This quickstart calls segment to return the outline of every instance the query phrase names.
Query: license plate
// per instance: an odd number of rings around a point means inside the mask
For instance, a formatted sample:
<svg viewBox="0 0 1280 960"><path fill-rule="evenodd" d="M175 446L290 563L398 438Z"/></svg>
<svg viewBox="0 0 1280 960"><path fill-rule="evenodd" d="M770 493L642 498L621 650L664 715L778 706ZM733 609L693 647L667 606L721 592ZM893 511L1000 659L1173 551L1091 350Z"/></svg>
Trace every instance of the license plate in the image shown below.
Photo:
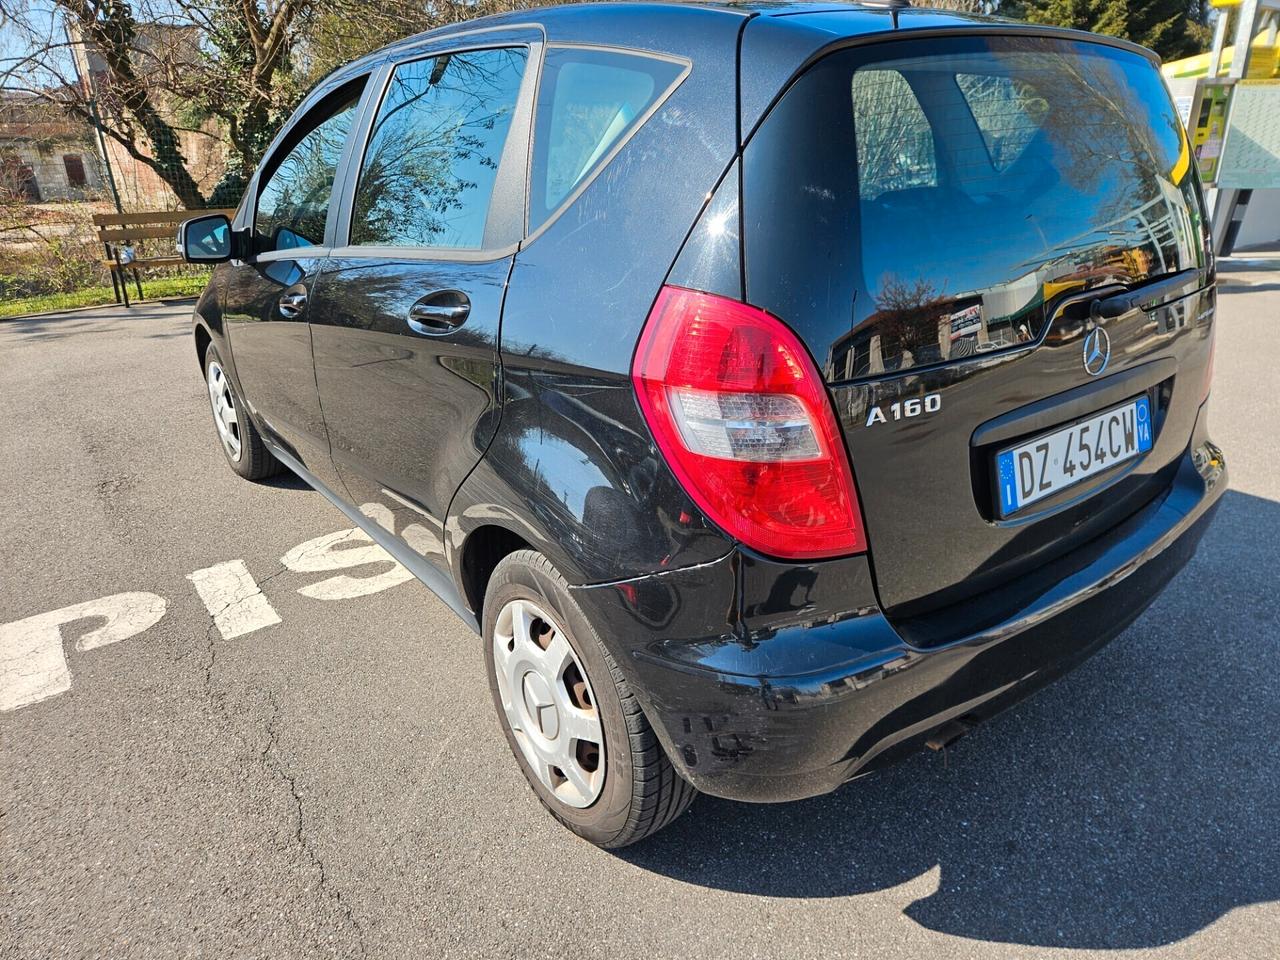
<svg viewBox="0 0 1280 960"><path fill-rule="evenodd" d="M1150 403L1145 395L1124 404L1002 451L996 455L1000 511L1003 517L1149 450L1153 443Z"/></svg>

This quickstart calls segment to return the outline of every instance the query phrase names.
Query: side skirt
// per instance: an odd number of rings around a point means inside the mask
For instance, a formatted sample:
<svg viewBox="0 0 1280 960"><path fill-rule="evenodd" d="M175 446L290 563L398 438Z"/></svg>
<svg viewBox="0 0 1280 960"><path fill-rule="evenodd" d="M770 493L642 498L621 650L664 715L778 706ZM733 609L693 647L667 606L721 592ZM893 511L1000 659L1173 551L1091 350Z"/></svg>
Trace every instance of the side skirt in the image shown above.
<svg viewBox="0 0 1280 960"><path fill-rule="evenodd" d="M477 618L466 606L456 585L447 577L393 534L341 498L310 472L294 457L272 441L264 434L263 439L272 454L310 486L323 495L352 522L407 569L453 611L478 636L481 632Z"/></svg>

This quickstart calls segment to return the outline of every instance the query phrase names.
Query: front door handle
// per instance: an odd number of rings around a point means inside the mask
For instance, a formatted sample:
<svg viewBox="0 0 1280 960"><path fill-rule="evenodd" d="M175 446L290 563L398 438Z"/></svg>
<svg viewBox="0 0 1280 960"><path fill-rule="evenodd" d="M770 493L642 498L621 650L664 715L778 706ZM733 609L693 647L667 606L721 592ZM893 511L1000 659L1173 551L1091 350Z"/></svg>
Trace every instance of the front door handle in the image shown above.
<svg viewBox="0 0 1280 960"><path fill-rule="evenodd" d="M455 290L447 290L433 293L423 297L410 307L407 320L409 327L416 332L425 335L437 335L450 332L465 323L470 311L470 302L465 293Z"/></svg>
<svg viewBox="0 0 1280 960"><path fill-rule="evenodd" d="M280 314L286 318L292 319L300 316L305 308L307 301L307 292L296 292L283 294L278 301L278 307Z"/></svg>

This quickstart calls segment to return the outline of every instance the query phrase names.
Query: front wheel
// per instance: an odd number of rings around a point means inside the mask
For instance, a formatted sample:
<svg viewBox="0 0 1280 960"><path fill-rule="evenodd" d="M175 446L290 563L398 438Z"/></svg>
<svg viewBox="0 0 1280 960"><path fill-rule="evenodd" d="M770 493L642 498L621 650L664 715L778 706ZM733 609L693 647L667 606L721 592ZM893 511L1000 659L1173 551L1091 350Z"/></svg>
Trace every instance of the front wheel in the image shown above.
<svg viewBox="0 0 1280 960"><path fill-rule="evenodd" d="M619 848L638 841L665 827L687 809L697 792L676 773L617 665L568 591L567 584L545 557L525 549L505 557L491 576L484 603L485 654L493 700L510 746L528 782L552 815L575 833L602 847Z"/></svg>
<svg viewBox="0 0 1280 960"><path fill-rule="evenodd" d="M205 378L215 429L224 454L231 469L245 479L254 480L266 479L281 472L283 466L266 448L258 431L237 397L232 383L214 347L210 344L205 355Z"/></svg>

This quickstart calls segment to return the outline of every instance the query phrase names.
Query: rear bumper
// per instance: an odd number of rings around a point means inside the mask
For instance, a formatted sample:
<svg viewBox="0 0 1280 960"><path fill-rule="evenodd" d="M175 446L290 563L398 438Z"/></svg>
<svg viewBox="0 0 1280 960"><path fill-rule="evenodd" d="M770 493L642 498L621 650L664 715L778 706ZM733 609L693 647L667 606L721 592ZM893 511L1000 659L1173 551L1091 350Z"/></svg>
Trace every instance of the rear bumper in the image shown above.
<svg viewBox="0 0 1280 960"><path fill-rule="evenodd" d="M764 802L793 800L828 792L849 779L921 747L931 734L953 721L978 723L1082 662L1137 618L1191 557L1228 483L1222 455L1199 431L1166 492L1116 530L1060 562L1042 590L1018 603L967 636L930 648L912 645L876 606L864 557L813 565L777 564L737 552L715 562L619 583L574 588L574 595L602 634L623 648L614 651L674 763L687 779L703 792L733 799Z"/></svg>

